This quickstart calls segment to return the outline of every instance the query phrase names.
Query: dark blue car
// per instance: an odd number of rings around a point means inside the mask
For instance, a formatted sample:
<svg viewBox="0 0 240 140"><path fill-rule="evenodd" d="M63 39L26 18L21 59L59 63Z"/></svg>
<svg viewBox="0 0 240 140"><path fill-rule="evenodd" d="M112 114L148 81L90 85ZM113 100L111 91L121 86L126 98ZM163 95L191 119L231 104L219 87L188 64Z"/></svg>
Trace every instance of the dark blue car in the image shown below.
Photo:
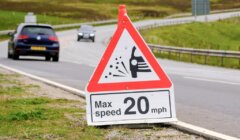
<svg viewBox="0 0 240 140"><path fill-rule="evenodd" d="M59 59L59 53L60 47L58 39L53 29L50 25L40 24L31 24L23 23L19 25L14 33L10 33L8 34L12 37L11 38L8 45L8 58L12 58L15 60L19 59L20 54L21 55L30 56L44 56L47 61L51 61L51 57L53 61L58 61Z"/></svg>

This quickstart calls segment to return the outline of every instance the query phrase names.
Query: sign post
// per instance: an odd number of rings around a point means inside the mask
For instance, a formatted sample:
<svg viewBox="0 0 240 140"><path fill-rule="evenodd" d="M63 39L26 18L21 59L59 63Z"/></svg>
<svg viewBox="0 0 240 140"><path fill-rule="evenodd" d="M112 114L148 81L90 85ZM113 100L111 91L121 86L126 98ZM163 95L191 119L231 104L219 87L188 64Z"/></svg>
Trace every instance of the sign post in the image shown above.
<svg viewBox="0 0 240 140"><path fill-rule="evenodd" d="M87 112L87 119L88 125L103 125L122 124L145 123L152 123L176 121L175 103L173 85L169 78L162 69L146 43L133 25L127 14L125 5L119 5L118 26L105 52L89 82L86 88L86 100L87 104L86 108Z"/></svg>
<svg viewBox="0 0 240 140"><path fill-rule="evenodd" d="M210 1L208 0L192 0L192 15L196 17L196 16L201 15L206 15L210 14Z"/></svg>

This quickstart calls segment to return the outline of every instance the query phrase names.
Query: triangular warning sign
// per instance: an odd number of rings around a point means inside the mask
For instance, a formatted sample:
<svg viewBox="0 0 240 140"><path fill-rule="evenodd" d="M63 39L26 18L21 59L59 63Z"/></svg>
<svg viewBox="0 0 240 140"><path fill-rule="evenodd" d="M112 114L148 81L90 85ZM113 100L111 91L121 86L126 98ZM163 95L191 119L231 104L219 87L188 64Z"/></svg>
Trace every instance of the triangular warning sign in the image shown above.
<svg viewBox="0 0 240 140"><path fill-rule="evenodd" d="M113 36L104 54L91 79L88 85L86 90L89 92L117 91L136 90L159 89L161 88L166 89L171 87L173 85L158 63L156 59L147 45L141 36L131 22L129 18L126 13L125 7L120 7L119 16L118 26L116 31Z"/></svg>

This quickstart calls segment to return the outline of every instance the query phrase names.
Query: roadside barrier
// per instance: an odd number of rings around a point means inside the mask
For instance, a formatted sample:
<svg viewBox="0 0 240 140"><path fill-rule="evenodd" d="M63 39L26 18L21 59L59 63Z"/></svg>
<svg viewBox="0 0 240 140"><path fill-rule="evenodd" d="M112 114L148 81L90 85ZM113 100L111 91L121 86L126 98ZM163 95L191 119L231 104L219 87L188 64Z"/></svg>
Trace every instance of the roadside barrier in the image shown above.
<svg viewBox="0 0 240 140"><path fill-rule="evenodd" d="M204 63L207 64L207 59L209 56L220 57L221 59L221 64L223 67L224 63L224 58L230 58L239 59L239 66L240 64L240 52L238 51L233 51L215 50L200 49L186 48L176 47L168 46L164 46L152 44L148 44L150 48L153 52L156 52L161 54L163 52L167 52L170 57L171 53L175 53L178 54L178 58L180 61L181 57L181 54L189 54L190 56L190 60L192 63L193 59L193 55L205 56L204 57Z"/></svg>
<svg viewBox="0 0 240 140"><path fill-rule="evenodd" d="M144 30L156 28L164 26L168 26L181 24L185 24L195 22L195 20L193 19L186 19L184 20L180 19L172 20L168 19L170 20L165 20L160 22L156 22L153 24L146 25L144 26L140 26L136 27L138 31L139 30Z"/></svg>

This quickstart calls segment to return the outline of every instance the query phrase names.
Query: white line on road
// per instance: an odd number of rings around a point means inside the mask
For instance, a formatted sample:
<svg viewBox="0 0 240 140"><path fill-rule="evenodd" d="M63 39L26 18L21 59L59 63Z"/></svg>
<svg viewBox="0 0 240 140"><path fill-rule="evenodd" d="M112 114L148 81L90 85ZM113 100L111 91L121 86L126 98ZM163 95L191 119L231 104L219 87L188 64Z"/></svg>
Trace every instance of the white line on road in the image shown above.
<svg viewBox="0 0 240 140"><path fill-rule="evenodd" d="M203 78L191 77L185 77L183 78L189 79L203 81L212 82L226 84L236 85L240 85L240 83L236 82L223 81L219 80L207 79Z"/></svg>
<svg viewBox="0 0 240 140"><path fill-rule="evenodd" d="M40 77L24 72L10 67L0 64L0 68L1 67L10 71L26 76L30 78L44 83L58 88L62 89L71 93L82 97L85 98L85 92L71 87L55 82L44 78Z"/></svg>
<svg viewBox="0 0 240 140"><path fill-rule="evenodd" d="M216 132L203 128L189 124L184 122L178 121L176 122L168 123L170 124L178 129L185 131L190 131L192 133L202 136L206 137L208 139L225 140L239 140L239 138L234 137L223 134Z"/></svg>

